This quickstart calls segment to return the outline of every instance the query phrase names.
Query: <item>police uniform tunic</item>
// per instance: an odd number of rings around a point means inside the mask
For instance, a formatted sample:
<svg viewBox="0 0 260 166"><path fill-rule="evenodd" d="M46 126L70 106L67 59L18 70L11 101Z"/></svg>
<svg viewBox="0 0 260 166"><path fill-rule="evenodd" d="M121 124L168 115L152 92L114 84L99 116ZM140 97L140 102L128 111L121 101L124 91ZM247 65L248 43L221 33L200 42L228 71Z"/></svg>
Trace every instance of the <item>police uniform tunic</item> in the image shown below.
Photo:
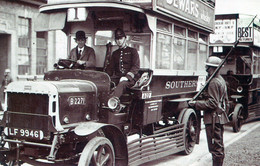
<svg viewBox="0 0 260 166"><path fill-rule="evenodd" d="M121 48L113 52L112 55L111 61L108 67L107 72L111 77L114 74L120 78L123 76L125 76L130 80L132 80L138 72L140 68L140 62L138 53L136 49L126 46L128 47L122 48Z"/></svg>
<svg viewBox="0 0 260 166"><path fill-rule="evenodd" d="M111 60L107 69L107 72L110 76L115 75L118 79L118 81L114 81L117 83L121 77L125 77L129 80L127 81L123 81L121 85L121 83L118 84L116 89L115 90L115 96L119 98L127 86L128 88L134 85L135 81L135 76L137 75L140 68L140 61L138 53L136 49L131 47L126 46L126 47L118 49L112 53L112 57Z"/></svg>

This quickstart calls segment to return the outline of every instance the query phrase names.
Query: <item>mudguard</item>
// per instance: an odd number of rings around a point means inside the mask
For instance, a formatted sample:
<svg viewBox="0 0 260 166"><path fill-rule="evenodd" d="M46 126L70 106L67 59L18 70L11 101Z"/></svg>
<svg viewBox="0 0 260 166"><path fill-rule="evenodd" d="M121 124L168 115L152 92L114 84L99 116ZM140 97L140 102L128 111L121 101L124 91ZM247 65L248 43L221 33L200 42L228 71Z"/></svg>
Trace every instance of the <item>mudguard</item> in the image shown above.
<svg viewBox="0 0 260 166"><path fill-rule="evenodd" d="M95 132L99 129L106 126L112 127L120 131L121 130L116 127L116 126L108 124L100 123L91 121L89 122L80 123L77 127L75 127L74 131L76 135L81 136L86 136L91 134Z"/></svg>
<svg viewBox="0 0 260 166"><path fill-rule="evenodd" d="M127 144L127 140L125 136L121 130L116 126L114 125L101 123L95 122L86 122L79 124L74 130L75 134L79 136L86 136L91 134L102 128L102 130L104 133L106 138L108 138L111 142L112 143L115 150L116 161L116 165L128 165L128 155Z"/></svg>

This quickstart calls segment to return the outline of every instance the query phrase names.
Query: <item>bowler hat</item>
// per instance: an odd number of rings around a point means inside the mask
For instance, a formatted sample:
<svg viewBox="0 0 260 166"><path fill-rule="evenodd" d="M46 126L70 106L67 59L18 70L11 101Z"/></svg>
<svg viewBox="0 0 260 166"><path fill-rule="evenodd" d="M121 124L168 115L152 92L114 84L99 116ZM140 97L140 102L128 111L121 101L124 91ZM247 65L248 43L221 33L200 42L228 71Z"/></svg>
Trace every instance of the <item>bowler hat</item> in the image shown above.
<svg viewBox="0 0 260 166"><path fill-rule="evenodd" d="M84 31L77 31L76 34L76 38L75 39L77 40L82 39L86 39L86 36Z"/></svg>
<svg viewBox="0 0 260 166"><path fill-rule="evenodd" d="M123 30L119 28L118 27L115 31L115 39L119 39L123 37L127 37L126 36Z"/></svg>

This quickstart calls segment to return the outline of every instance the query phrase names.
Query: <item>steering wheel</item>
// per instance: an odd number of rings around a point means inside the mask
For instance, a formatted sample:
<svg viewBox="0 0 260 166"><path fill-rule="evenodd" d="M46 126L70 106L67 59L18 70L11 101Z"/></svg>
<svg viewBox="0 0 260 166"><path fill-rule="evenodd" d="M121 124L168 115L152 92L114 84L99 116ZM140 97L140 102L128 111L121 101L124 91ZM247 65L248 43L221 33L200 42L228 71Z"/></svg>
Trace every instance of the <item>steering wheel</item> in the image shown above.
<svg viewBox="0 0 260 166"><path fill-rule="evenodd" d="M59 69L62 68L67 69L71 69L75 68L75 67L77 63L77 62L70 59L59 59L58 63L54 65L55 67Z"/></svg>

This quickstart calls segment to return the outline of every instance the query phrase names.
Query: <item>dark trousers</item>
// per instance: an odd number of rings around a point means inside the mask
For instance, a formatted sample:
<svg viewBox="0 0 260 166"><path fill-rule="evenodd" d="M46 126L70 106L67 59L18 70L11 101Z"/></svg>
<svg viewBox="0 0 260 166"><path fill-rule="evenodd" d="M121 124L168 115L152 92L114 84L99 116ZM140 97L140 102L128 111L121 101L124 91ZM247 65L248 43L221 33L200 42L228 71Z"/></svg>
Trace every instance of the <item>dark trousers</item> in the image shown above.
<svg viewBox="0 0 260 166"><path fill-rule="evenodd" d="M113 96L120 98L122 94L126 91L127 88L131 88L135 83L135 81L133 80L131 81L125 81L119 82L115 89L114 90Z"/></svg>
<svg viewBox="0 0 260 166"><path fill-rule="evenodd" d="M209 152L212 154L213 166L222 166L223 164L224 156L225 158L224 147L223 138L224 128L222 124L217 124L219 123L215 124L215 128L213 131L213 125L211 124L206 124L206 131L208 146ZM214 138L214 143L212 142L212 138Z"/></svg>

